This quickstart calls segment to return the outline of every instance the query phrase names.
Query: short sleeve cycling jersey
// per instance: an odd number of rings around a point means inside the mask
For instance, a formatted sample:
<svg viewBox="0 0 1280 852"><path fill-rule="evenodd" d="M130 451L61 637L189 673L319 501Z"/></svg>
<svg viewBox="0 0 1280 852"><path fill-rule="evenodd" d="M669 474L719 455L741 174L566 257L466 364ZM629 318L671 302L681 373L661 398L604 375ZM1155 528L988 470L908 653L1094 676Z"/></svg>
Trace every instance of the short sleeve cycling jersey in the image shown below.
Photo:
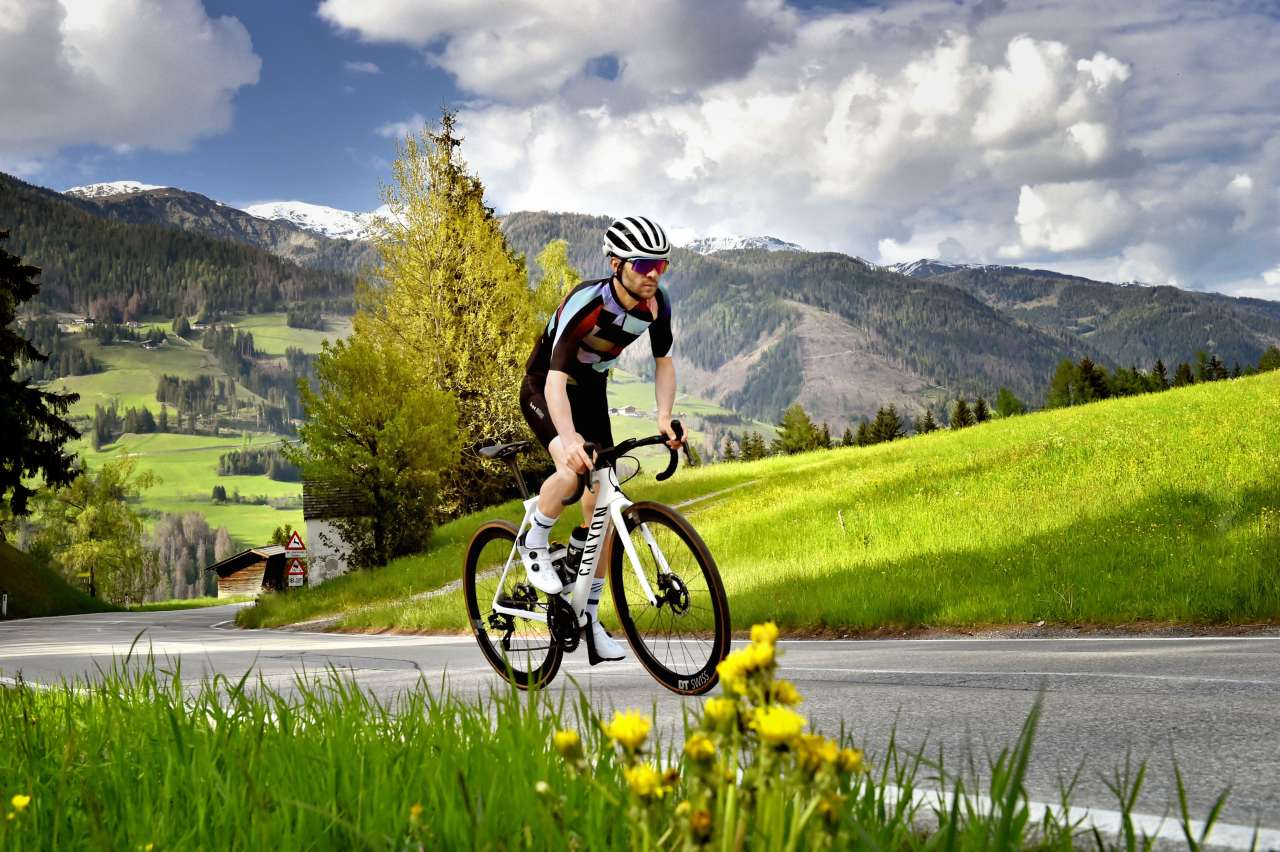
<svg viewBox="0 0 1280 852"><path fill-rule="evenodd" d="M570 383L583 384L601 383L623 350L648 330L654 358L669 356L672 344L670 300L660 285L652 297L627 311L616 298L611 278L582 282L570 292L550 318L526 365L527 374L545 376L551 369L568 373Z"/></svg>

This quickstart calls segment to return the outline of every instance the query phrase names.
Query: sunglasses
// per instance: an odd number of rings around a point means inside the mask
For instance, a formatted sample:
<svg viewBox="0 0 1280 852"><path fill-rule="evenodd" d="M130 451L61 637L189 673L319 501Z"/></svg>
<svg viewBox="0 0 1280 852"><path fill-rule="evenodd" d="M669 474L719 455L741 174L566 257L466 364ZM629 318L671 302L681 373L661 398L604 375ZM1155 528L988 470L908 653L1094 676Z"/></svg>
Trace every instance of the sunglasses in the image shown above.
<svg viewBox="0 0 1280 852"><path fill-rule="evenodd" d="M656 270L660 274L665 272L669 266L669 259L657 259L637 258L629 261L634 271L640 275L647 276Z"/></svg>

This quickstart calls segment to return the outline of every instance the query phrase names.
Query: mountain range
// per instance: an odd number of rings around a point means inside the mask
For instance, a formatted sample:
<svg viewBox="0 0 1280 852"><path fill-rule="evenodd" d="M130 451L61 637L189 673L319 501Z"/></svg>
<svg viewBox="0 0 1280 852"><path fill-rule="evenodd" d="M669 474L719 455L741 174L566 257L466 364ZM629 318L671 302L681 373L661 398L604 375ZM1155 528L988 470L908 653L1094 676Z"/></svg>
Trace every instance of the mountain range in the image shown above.
<svg viewBox="0 0 1280 852"><path fill-rule="evenodd" d="M992 265L952 264L929 259L883 267L847 254L808 251L772 237L690 238L672 250L673 264L665 279L675 305L677 373L684 389L758 417L772 419L793 400L837 429L891 402L910 415L960 396L993 395L1005 386L1029 402L1038 403L1059 359L1089 357L1102 365L1149 367L1158 357L1171 367L1203 349L1228 362L1254 363L1267 346L1280 343L1280 303L1159 287L1110 284L1051 271ZM289 202L240 210L191 191L118 181L38 196L42 205L57 198L100 219L148 227L178 228L210 238L252 246L302 266L350 274L377 260L370 243L357 239L369 215ZM570 261L585 278L607 273L598 242L610 219L579 214L516 211L502 218L510 245L532 259L552 238L568 241ZM288 291L305 299L332 296L335 283L297 284ZM646 352L629 351L623 365L643 373L652 368ZM9 227L5 187L20 183L0 176L0 227ZM26 261L48 268L49 259L27 255Z"/></svg>

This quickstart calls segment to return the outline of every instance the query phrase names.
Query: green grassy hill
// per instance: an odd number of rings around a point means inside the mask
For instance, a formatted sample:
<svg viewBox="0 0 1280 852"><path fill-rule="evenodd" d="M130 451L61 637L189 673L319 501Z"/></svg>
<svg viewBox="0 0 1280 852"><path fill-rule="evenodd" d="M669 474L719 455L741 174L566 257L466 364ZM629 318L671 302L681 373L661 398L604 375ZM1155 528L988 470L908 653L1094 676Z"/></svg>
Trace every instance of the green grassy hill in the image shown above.
<svg viewBox="0 0 1280 852"><path fill-rule="evenodd" d="M86 612L111 611L113 607L92 598L72 586L51 570L36 564L24 553L4 542L0 542L0 590L8 593L8 619L73 614Z"/></svg>
<svg viewBox="0 0 1280 852"><path fill-rule="evenodd" d="M864 448L851 448L685 470L665 484L643 477L623 487L633 500L692 501L684 510L716 556L738 627L771 619L790 630L874 631L886 628L955 627L1033 622L1069 624L1280 622L1280 431L1280 371L1258 376L1041 413ZM272 596L240 614L243 624L271 626L345 611L339 627L465 630L460 592L410 599L458 578L468 537L483 517L460 519L439 530L430 552L295 594ZM521 517L514 502L483 516ZM571 509L557 531L562 537L579 515Z"/></svg>

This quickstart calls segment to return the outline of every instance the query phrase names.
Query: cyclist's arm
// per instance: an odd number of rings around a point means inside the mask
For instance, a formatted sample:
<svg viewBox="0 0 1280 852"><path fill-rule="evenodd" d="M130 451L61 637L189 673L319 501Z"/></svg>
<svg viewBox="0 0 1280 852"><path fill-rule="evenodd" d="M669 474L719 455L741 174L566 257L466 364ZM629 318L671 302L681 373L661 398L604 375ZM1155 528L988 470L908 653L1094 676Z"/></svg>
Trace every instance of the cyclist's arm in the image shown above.
<svg viewBox="0 0 1280 852"><path fill-rule="evenodd" d="M674 363L671 357L655 357L655 380L659 430L670 438L669 446L679 447L681 442L676 437L671 425L671 417L675 396L676 384Z"/></svg>

